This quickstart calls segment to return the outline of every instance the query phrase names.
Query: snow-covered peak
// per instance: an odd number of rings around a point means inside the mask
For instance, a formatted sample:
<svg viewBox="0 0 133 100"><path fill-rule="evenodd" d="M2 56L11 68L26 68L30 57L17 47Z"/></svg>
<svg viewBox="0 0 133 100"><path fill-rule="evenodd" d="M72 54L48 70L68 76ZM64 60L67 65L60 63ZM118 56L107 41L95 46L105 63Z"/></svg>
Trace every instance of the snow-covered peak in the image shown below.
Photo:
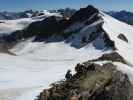
<svg viewBox="0 0 133 100"><path fill-rule="evenodd" d="M72 23L65 31L67 33L72 32L72 33L76 32L79 33L72 36L74 38L70 39L72 45L80 46L81 48L81 45L83 38L86 39L84 42L88 42L84 45L83 46L92 44L95 46L93 47L103 48L107 44L111 44L107 42L109 41L105 41L107 36L107 38L113 43L110 45L114 45L115 49L115 51L119 52L121 55L131 63L133 59L133 40L133 26L129 25L114 18L91 6L88 6L88 8L84 8L77 12L73 18L75 18L76 22ZM90 38L88 38L92 35L96 35L95 34L99 35L91 42L90 43ZM86 13L87 14L88 17L85 17ZM80 17L83 16L81 19ZM80 18L80 19L77 18L79 17ZM92 12L91 14L89 13ZM131 55L132 55L132 56L128 56ZM79 16L77 17L75 16ZM81 20L82 19L84 20Z"/></svg>

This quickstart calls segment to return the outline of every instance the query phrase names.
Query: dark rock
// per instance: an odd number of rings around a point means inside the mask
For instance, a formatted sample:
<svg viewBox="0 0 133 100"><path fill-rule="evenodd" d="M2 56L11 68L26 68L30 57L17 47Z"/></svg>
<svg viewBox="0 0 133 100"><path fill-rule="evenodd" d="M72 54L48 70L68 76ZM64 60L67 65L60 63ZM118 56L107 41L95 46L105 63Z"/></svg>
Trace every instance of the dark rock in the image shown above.
<svg viewBox="0 0 133 100"><path fill-rule="evenodd" d="M1 21L0 21L0 23L6 23Z"/></svg>
<svg viewBox="0 0 133 100"><path fill-rule="evenodd" d="M123 34L119 34L118 37L120 39L128 43L128 41L127 37Z"/></svg>
<svg viewBox="0 0 133 100"><path fill-rule="evenodd" d="M107 33L105 31L103 38L104 36L104 40L106 47L111 48L115 50L116 49L115 44L115 42L111 40Z"/></svg>
<svg viewBox="0 0 133 100"><path fill-rule="evenodd" d="M82 8L73 15L70 19L71 23L76 22L81 22L89 18L94 14L98 15L99 11L95 8L93 6L89 5L88 7L84 8ZM98 18L94 17L97 18L93 20L95 20ZM90 22L89 24L91 24ZM93 22L93 21L92 20L92 22Z"/></svg>
<svg viewBox="0 0 133 100"><path fill-rule="evenodd" d="M28 27L23 30L17 31L12 33L12 34L5 36L3 37L8 39L5 40L8 40L15 41L22 38L26 39L34 36L36 37L35 40L36 41L43 41L50 37L51 36L55 34L60 35L61 35L62 30L67 26L67 24L65 20L61 20L60 18L55 16L50 16L52 17L49 17L43 20L44 21L39 21L31 23Z"/></svg>

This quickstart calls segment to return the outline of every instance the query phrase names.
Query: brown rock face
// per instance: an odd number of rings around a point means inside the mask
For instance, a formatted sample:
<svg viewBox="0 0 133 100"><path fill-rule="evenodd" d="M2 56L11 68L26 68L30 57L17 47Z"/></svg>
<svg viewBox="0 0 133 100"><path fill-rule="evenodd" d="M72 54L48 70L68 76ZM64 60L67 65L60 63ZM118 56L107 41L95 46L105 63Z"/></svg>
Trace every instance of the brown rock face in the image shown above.
<svg viewBox="0 0 133 100"><path fill-rule="evenodd" d="M102 65L96 64L95 62L89 61L82 64L77 64L77 66L75 68L76 73L74 74L70 80L59 81L59 82L52 84L52 86L50 89L46 90L45 90L38 96L38 100L133 100L133 87L129 80L128 76L119 71L117 71L116 66L111 63L106 63Z"/></svg>

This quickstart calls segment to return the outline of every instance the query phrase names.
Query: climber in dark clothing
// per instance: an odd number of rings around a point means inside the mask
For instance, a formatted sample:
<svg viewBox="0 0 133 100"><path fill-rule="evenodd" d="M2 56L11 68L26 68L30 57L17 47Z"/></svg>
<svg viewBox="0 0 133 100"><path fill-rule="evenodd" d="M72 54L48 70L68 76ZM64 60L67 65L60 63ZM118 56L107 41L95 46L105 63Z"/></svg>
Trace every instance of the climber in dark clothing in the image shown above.
<svg viewBox="0 0 133 100"><path fill-rule="evenodd" d="M66 80L71 80L72 79L72 75L71 70L68 70L65 76Z"/></svg>

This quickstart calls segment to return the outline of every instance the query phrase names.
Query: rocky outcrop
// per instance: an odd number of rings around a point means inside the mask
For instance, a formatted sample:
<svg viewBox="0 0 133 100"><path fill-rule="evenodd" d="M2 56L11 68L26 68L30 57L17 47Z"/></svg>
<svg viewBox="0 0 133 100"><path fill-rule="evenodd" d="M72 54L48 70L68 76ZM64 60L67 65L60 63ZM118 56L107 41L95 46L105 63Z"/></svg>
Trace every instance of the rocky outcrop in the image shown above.
<svg viewBox="0 0 133 100"><path fill-rule="evenodd" d="M124 34L120 34L119 33L118 38L128 43L128 40Z"/></svg>
<svg viewBox="0 0 133 100"><path fill-rule="evenodd" d="M92 15L96 15L92 21L91 19L91 22L89 22L90 25L91 23L92 22L92 23L97 20L99 19L98 14L99 14L99 10L94 7L90 5L88 7L84 8L82 8L78 11L70 18L70 22L72 23L77 22L81 22L85 21L85 20L90 18Z"/></svg>
<svg viewBox="0 0 133 100"><path fill-rule="evenodd" d="M50 89L46 89L42 92L39 95L37 100L133 100L133 86L129 79L127 75L117 70L116 66L112 63L107 62L107 63L100 64L96 64L95 61L88 61L81 64L77 64L75 68L75 72L77 72L69 78L71 79L68 79L54 83L55 84L52 84ZM117 57L116 60L117 61L119 57L122 59L120 56L114 53L115 57ZM101 57L101 58L105 58L105 55ZM106 58L110 58L109 54L108 57Z"/></svg>
<svg viewBox="0 0 133 100"><path fill-rule="evenodd" d="M0 20L0 24L2 23L6 23L1 21Z"/></svg>
<svg viewBox="0 0 133 100"><path fill-rule="evenodd" d="M109 38L111 37L108 36L108 33L104 32L104 36L103 36L105 44L106 47L109 48L113 48L111 49L116 50L117 48L115 46L115 42Z"/></svg>
<svg viewBox="0 0 133 100"><path fill-rule="evenodd" d="M106 61L119 62L125 64L127 64L127 62L120 54L116 52L112 52L112 53L103 54L102 56L96 59L90 60L91 62L100 61Z"/></svg>

